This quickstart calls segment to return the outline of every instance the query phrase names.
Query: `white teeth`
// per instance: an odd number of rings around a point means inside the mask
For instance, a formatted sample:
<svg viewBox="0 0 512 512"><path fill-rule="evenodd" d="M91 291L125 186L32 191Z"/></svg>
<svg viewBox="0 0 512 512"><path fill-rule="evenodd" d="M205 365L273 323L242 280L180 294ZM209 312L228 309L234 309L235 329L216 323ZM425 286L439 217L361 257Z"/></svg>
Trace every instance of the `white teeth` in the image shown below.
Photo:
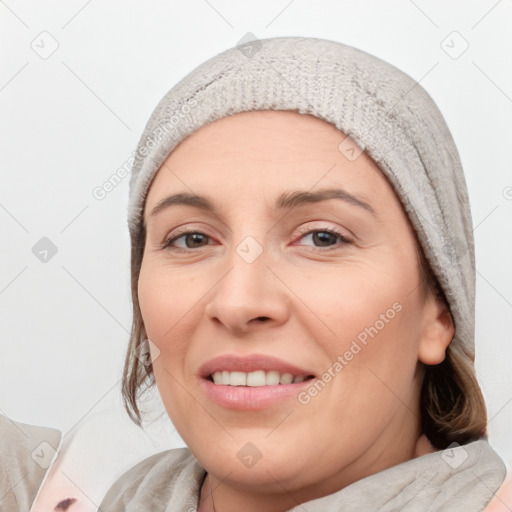
<svg viewBox="0 0 512 512"><path fill-rule="evenodd" d="M246 386L247 384L247 374L244 372L231 372L230 377L230 385L235 386Z"/></svg>
<svg viewBox="0 0 512 512"><path fill-rule="evenodd" d="M280 376L279 372L275 371L270 371L266 373L265 384L268 385L277 385L279 384Z"/></svg>
<svg viewBox="0 0 512 512"><path fill-rule="evenodd" d="M260 386L264 386L266 383L265 372L263 371L255 371L247 374L247 386L255 387Z"/></svg>
<svg viewBox="0 0 512 512"><path fill-rule="evenodd" d="M212 374L213 382L217 385L244 386L254 387L273 386L280 384L284 384L299 383L305 380L304 376L295 377L289 373L280 374L278 371L270 371L266 372L262 370L258 370L248 373L236 371L231 372L227 371L217 371Z"/></svg>
<svg viewBox="0 0 512 512"><path fill-rule="evenodd" d="M280 376L280 384L291 384L293 381L293 375L288 373L285 373Z"/></svg>

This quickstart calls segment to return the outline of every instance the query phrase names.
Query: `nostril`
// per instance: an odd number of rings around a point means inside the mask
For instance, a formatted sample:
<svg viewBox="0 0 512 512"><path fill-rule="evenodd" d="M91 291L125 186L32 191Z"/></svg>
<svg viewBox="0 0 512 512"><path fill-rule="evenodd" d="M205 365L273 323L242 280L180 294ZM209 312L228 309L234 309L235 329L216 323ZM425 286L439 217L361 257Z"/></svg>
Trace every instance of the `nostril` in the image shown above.
<svg viewBox="0 0 512 512"><path fill-rule="evenodd" d="M265 321L269 319L269 317L264 316L260 316L256 318L256 320L261 321Z"/></svg>

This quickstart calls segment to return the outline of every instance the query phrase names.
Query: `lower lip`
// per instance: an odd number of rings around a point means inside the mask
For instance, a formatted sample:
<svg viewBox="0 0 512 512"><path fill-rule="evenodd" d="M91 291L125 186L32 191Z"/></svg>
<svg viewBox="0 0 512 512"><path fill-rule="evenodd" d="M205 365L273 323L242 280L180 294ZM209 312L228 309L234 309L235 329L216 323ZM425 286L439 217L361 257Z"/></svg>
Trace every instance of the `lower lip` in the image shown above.
<svg viewBox="0 0 512 512"><path fill-rule="evenodd" d="M275 405L285 400L297 397L298 393L311 384L314 379L306 380L300 383L290 384L282 384L271 386L252 387L246 386L237 386L217 385L207 379L201 378L201 385L205 392L207 397L222 407L230 409L241 410L257 410L267 408Z"/></svg>

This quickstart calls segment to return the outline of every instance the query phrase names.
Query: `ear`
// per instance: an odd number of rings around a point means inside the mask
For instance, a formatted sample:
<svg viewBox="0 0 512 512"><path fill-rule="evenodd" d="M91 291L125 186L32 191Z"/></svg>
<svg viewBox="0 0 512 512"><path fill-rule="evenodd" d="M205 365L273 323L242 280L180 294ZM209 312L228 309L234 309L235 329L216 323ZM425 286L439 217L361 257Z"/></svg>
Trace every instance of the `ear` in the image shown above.
<svg viewBox="0 0 512 512"><path fill-rule="evenodd" d="M441 363L445 357L446 349L452 340L455 332L454 322L451 314L446 304L439 300L431 293L429 293L424 305L423 326L419 347L419 360L425 364L430 365L435 365Z"/></svg>

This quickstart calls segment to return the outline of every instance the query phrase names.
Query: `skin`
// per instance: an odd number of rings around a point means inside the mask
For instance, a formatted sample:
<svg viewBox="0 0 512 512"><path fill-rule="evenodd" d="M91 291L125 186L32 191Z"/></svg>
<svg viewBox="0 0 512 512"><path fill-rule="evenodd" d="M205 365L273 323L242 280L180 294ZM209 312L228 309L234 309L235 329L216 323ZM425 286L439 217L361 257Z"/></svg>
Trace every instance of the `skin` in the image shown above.
<svg viewBox="0 0 512 512"><path fill-rule="evenodd" d="M217 511L285 511L302 503L334 492L366 476L427 452L419 425L419 405L422 365L440 363L455 331L449 311L421 288L414 232L390 184L372 160L364 153L351 163L337 148L346 136L330 124L311 116L281 110L238 113L201 128L176 147L153 180L147 197L144 216L147 234L138 288L141 311L148 337L154 344L152 352L155 381L168 414L187 445L211 477ZM397 302L402 308L309 403L303 405L294 396L262 411L231 411L207 399L201 388L198 367L220 354L263 354L277 357L321 376L349 348L355 338ZM313 191L339 187L369 204L376 213L337 198L276 211L273 204L281 193L292 190ZM149 213L164 198L179 191L208 197L217 207L215 214L187 205L174 205L153 216ZM235 249L249 235L264 249L254 262L248 264ZM262 457L252 468L242 464L236 453L248 442L256 446ZM194 237L181 237L166 248L164 243L175 235L178 228L205 235L194 246ZM200 502L200 511L213 510L206 478ZM324 234L326 228L339 231L349 242Z"/></svg>
<svg viewBox="0 0 512 512"><path fill-rule="evenodd" d="M485 512L510 512L512 509L512 471L509 470L507 477L501 487L497 492L495 496L489 505L485 510Z"/></svg>

